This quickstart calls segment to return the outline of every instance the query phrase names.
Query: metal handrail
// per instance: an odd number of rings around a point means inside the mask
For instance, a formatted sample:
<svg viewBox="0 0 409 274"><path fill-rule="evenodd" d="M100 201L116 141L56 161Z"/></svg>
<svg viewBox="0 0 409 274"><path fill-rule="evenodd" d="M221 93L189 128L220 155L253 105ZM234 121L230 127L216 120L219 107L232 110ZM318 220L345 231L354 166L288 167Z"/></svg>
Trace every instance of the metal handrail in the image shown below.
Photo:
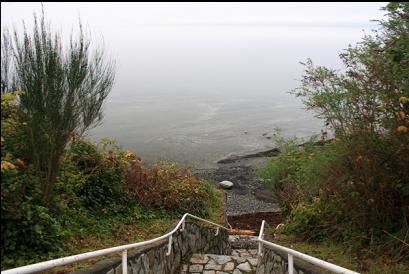
<svg viewBox="0 0 409 274"><path fill-rule="evenodd" d="M293 258L294 256L302 260L330 271L341 274L359 274L359 273L339 266L319 259L305 254L283 246L278 245L263 239L264 234L265 220L263 220L262 223L259 235L257 240L259 244L259 248L258 252L259 256L263 256L262 249L263 245L266 245L280 251L284 252L288 254L288 274L294 274Z"/></svg>
<svg viewBox="0 0 409 274"><path fill-rule="evenodd" d="M166 255L170 255L172 243L173 235L182 225L181 231L183 231L185 226L185 221L187 217L188 217L216 226L216 236L219 232L219 227L226 230L230 230L229 229L213 222L209 221L188 213L185 213L174 229L167 233L159 237L149 240L141 242L113 247L99 250L56 259L38 263L24 266L3 271L1 271L1 274L28 274L50 269L58 266L62 266L73 263L100 256L111 254L117 252L122 252L122 273L127 274L127 250L143 246L157 242L162 240L168 238L168 250Z"/></svg>

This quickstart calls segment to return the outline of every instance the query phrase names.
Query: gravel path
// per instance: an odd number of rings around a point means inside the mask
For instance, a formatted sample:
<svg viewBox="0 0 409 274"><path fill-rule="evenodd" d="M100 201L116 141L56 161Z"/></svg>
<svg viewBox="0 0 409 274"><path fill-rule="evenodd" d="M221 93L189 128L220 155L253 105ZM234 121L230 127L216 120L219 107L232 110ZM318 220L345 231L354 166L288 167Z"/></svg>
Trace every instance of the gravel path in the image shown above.
<svg viewBox="0 0 409 274"><path fill-rule="evenodd" d="M217 168L209 169L199 169L195 170L195 175L205 179L214 181L215 185L219 182L225 180L233 182L234 184L233 188L229 190L225 190L227 194L227 215L232 216L260 212L276 212L280 211L278 203L274 197L274 193L268 190L256 174L255 169L266 162L267 158L263 157L248 159L244 158L230 163L219 163Z"/></svg>
<svg viewBox="0 0 409 274"><path fill-rule="evenodd" d="M278 203L273 203L265 202L256 198L253 194L247 194L243 195L227 192L227 210L226 212L228 216L233 216L259 212L278 212L280 209Z"/></svg>

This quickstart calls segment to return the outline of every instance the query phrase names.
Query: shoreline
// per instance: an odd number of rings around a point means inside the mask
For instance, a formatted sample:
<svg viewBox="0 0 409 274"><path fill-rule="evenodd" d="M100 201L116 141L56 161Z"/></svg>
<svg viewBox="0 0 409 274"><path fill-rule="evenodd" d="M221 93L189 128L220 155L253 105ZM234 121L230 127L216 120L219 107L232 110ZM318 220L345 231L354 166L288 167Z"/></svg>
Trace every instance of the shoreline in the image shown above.
<svg viewBox="0 0 409 274"><path fill-rule="evenodd" d="M280 212L280 208L278 202L274 196L274 193L266 187L262 181L257 175L257 168L267 162L268 158L265 156L260 156L256 157L246 157L226 162L216 163L216 167L210 168L196 169L193 171L195 176L212 181L217 188L218 186L218 182L225 180L233 182L234 186L230 189L225 189L225 191L227 198L226 212L227 216L237 216L246 214Z"/></svg>
<svg viewBox="0 0 409 274"><path fill-rule="evenodd" d="M226 212L227 216L238 216L247 214L266 213L276 213L281 211L278 201L273 191L268 188L257 174L257 169L268 162L269 158L280 155L280 150L276 147L265 150L241 155L232 155L226 158L221 159L215 163L216 167L210 168L193 169L194 175L207 180L213 181L214 185L218 188L218 182L225 180L231 181L234 185L231 189L225 190L227 198L227 207ZM333 139L329 139L324 141L316 141L313 145L322 146ZM307 142L297 145L300 147L306 146Z"/></svg>
<svg viewBox="0 0 409 274"><path fill-rule="evenodd" d="M234 154L226 158L221 159L216 162L218 164L224 164L231 163L245 159L255 158L259 158L274 157L279 155L280 154L280 150L276 147L273 148L256 152L236 155ZM317 146L322 146L326 143L330 142L334 139L331 138L324 141L320 140L313 143ZM300 144L297 146L301 147L305 146L308 142L305 142Z"/></svg>

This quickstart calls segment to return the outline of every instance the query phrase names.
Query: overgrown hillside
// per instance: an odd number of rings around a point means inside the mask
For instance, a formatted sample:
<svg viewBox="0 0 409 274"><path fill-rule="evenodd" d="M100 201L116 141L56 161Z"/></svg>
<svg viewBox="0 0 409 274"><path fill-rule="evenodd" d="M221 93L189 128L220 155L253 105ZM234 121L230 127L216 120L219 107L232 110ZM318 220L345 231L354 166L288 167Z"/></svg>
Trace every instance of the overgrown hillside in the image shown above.
<svg viewBox="0 0 409 274"><path fill-rule="evenodd" d="M387 19L379 22L381 28L372 35L365 36L356 46L351 46L339 55L345 66L345 71L341 72L325 67L315 66L310 59L304 64L306 68L300 87L293 91L296 96L301 98L307 108L314 111L334 133L334 139L323 146L314 146L313 141L300 149L297 145L300 140L280 140L279 145L282 153L273 159L261 172L268 185L276 191L287 216L287 221L283 231L298 236L307 241L320 242L333 241L344 244L346 248L362 256L365 250L370 254L388 255L393 263L408 262L409 254L409 3L391 3L386 6Z"/></svg>
<svg viewBox="0 0 409 274"><path fill-rule="evenodd" d="M20 120L16 93L4 93L1 97L1 126L2 130L1 141L1 245L2 269L18 266L58 257L141 240L160 235L186 211L203 217L217 218L222 205L220 193L210 183L192 176L188 168L169 162L159 162L151 166L142 165L141 160L135 153L122 149L109 140L105 140L96 145L82 138L73 138L63 154L55 188L50 205L45 205L42 198L41 183L34 171L32 162L25 155L25 141L26 123Z"/></svg>

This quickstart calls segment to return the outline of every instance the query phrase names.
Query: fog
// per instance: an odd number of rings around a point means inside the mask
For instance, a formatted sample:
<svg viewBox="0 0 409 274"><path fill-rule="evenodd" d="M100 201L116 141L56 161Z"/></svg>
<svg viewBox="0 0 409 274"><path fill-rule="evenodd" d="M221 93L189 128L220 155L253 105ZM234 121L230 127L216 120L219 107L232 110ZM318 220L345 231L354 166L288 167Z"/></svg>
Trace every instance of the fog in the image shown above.
<svg viewBox="0 0 409 274"><path fill-rule="evenodd" d="M370 19L381 19L384 12L379 9L386 3L172 3L44 3L44 9L54 28L65 34L75 31L79 18L90 32L94 40L103 45L108 55L115 59L117 66L117 77L112 91L104 106L104 119L102 124L87 133L94 141L104 137L115 139L123 147L134 150L147 162L167 158L200 166L209 165L230 154L244 153L273 147L273 141L262 135L272 136L272 128L281 127L283 135L304 137L319 133L324 123L305 110L299 100L287 92L298 86L304 68L298 63L310 58L317 64L343 69L337 55L350 44L356 43L364 34L378 26ZM40 3L1 3L1 25L20 28L22 19L30 29L32 25L32 13L41 11Z"/></svg>

